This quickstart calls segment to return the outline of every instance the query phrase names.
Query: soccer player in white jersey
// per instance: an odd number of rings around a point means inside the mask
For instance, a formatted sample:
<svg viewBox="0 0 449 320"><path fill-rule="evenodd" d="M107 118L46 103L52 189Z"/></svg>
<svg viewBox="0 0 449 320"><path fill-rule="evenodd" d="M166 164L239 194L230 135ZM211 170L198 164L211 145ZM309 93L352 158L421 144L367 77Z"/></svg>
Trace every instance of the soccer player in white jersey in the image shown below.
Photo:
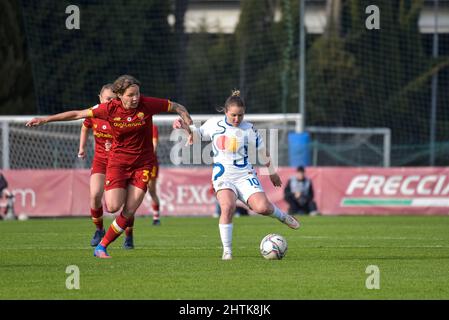
<svg viewBox="0 0 449 320"><path fill-rule="evenodd" d="M212 182L221 210L219 222L219 230L223 248L222 260L232 260L232 241L233 225L232 220L236 207L237 198L245 203L256 213L273 217L284 223L293 229L298 229L300 224L294 217L285 213L269 201L260 183L256 173L249 159L248 149L254 147L257 151L258 155L264 157L269 171L271 181L275 187L281 187L282 183L271 162L263 141L260 135L251 123L244 121L245 105L239 91L233 91L231 96L226 100L224 108L218 111L224 112L225 116L208 119L199 129L194 126L189 127L178 118L173 124L174 129L184 128L187 132L191 131L188 142L192 145L195 134L204 139L212 141L213 159L213 165Z"/></svg>

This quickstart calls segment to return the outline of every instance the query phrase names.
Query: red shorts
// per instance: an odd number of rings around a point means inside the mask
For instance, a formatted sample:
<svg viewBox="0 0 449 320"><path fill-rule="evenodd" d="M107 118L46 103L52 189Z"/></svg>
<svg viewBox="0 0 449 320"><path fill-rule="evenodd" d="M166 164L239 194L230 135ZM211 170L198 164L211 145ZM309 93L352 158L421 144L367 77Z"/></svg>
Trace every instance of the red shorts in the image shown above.
<svg viewBox="0 0 449 320"><path fill-rule="evenodd" d="M106 173L107 163L107 159L98 159L94 157L92 164L91 171L91 175L97 173L104 174Z"/></svg>
<svg viewBox="0 0 449 320"><path fill-rule="evenodd" d="M132 168L120 166L111 166L107 168L105 182L105 190L107 191L112 189L121 188L126 189L128 185L132 185L141 189L147 192L147 184L151 177L153 171L154 165L148 165L138 168Z"/></svg>

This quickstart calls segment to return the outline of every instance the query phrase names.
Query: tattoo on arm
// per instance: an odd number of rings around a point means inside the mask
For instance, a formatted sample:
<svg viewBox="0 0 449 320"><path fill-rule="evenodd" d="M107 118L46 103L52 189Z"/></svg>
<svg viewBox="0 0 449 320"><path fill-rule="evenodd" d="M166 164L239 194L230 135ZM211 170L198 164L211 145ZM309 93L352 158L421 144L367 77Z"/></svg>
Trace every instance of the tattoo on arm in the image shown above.
<svg viewBox="0 0 449 320"><path fill-rule="evenodd" d="M193 123L189 113L185 107L175 102L172 102L172 105L171 112L176 113L178 113L183 120L187 125L192 125Z"/></svg>

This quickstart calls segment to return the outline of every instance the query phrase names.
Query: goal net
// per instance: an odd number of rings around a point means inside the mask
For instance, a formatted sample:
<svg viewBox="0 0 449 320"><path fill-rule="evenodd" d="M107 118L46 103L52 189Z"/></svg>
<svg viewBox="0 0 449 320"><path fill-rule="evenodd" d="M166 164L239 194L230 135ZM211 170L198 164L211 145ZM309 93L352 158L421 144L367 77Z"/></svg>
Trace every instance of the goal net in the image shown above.
<svg viewBox="0 0 449 320"><path fill-rule="evenodd" d="M16 117L0 117L0 153L3 169L59 169L90 168L94 153L94 140L93 135L89 134L86 153L86 159L82 160L77 157L79 145L79 139L82 121L77 121L50 123L43 126L28 128L24 124L33 117L18 116ZM288 149L287 138L288 132L297 130L300 122L300 117L296 114L260 114L258 115L246 115L245 120L253 123L257 129L261 132L266 144L267 148L280 166L288 166ZM179 116L175 115L157 115L152 118L159 130L158 159L161 166L171 166L184 165L177 162L173 157L173 148L180 143L179 139L173 134L172 123ZM192 115L193 122L198 127L208 119L215 116L221 116L218 114ZM201 146L201 150L189 150L192 157L194 152L202 152L208 145L205 141ZM188 163L201 166L210 163L190 161Z"/></svg>
<svg viewBox="0 0 449 320"><path fill-rule="evenodd" d="M311 165L330 166L376 166L389 167L391 162L391 130L387 128L344 128L334 127L330 128L326 127L308 127L307 130L310 133L312 142L310 147L311 161Z"/></svg>

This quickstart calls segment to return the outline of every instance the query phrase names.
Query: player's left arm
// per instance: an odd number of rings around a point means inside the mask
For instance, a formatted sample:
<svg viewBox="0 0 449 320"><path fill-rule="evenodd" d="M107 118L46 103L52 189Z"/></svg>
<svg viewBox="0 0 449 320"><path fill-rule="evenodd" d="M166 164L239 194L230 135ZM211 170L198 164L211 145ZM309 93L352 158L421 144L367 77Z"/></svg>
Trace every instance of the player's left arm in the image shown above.
<svg viewBox="0 0 449 320"><path fill-rule="evenodd" d="M261 155L261 150L263 150L263 154L262 157L266 157L264 163L268 170L270 179L274 186L276 187L280 187L282 186L282 182L280 176L279 176L275 167L272 162L269 152L269 151L264 148L260 148L259 151L259 156L261 156L260 153Z"/></svg>
<svg viewBox="0 0 449 320"><path fill-rule="evenodd" d="M270 156L269 150L267 149L263 140L258 131L253 128L253 133L255 134L256 146L259 162L263 165L268 169L269 176L272 183L275 187L280 187L282 186L282 182L279 175L278 174L276 169Z"/></svg>
<svg viewBox="0 0 449 320"><path fill-rule="evenodd" d="M158 144L158 139L156 138L154 138L152 139L153 143L153 148L155 153L156 153Z"/></svg>
<svg viewBox="0 0 449 320"><path fill-rule="evenodd" d="M181 118L186 125L189 126L193 124L193 122L189 113L186 108L178 103L171 101L171 105L169 111L169 112L174 113L178 113Z"/></svg>
<svg viewBox="0 0 449 320"><path fill-rule="evenodd" d="M186 130L189 136L187 139L187 144L189 145L193 144L193 132L190 126L194 124L189 113L186 108L178 103L171 101L170 100L171 106L170 104L169 112L174 113L178 113L182 120L180 121L181 125L182 128Z"/></svg>

